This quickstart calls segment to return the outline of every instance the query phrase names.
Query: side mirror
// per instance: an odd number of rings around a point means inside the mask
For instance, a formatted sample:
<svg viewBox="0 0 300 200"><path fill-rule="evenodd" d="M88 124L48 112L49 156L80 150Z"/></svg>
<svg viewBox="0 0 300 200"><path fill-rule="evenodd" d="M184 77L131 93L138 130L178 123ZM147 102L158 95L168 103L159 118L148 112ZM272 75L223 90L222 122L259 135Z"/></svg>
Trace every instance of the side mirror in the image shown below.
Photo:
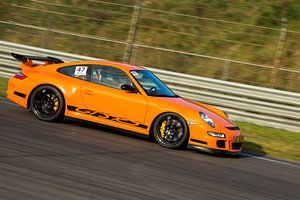
<svg viewBox="0 0 300 200"><path fill-rule="evenodd" d="M124 90L131 93L137 93L138 92L136 88L130 85L126 84L125 84L121 86L121 90Z"/></svg>

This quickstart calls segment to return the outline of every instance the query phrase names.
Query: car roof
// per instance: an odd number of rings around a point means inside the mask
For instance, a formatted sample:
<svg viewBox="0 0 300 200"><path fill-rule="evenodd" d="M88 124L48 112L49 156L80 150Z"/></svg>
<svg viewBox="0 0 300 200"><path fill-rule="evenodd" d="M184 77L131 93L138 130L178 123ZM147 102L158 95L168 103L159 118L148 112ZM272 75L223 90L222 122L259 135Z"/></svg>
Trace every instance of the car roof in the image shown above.
<svg viewBox="0 0 300 200"><path fill-rule="evenodd" d="M72 65L78 65L89 64L104 65L111 66L115 67L120 68L127 71L134 70L145 70L145 68L132 65L124 63L111 61L107 60L84 60L80 61L70 62L64 63L65 65L63 66Z"/></svg>

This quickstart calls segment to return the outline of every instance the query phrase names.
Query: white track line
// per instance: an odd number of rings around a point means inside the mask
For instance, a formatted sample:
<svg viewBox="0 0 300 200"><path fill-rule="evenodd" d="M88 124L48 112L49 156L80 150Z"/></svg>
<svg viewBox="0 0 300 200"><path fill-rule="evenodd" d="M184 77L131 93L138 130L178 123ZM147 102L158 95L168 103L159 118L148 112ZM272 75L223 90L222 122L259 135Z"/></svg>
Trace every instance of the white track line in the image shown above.
<svg viewBox="0 0 300 200"><path fill-rule="evenodd" d="M241 154L248 157L255 158L261 160L262 160L275 163L286 165L298 168L300 168L300 165L295 164L283 161L273 159L265 157L261 157L245 153L243 153ZM19 106L17 104L10 102L0 99L0 103L7 104L15 106Z"/></svg>
<svg viewBox="0 0 300 200"><path fill-rule="evenodd" d="M300 168L300 165L291 163L289 162L282 161L273 159L270 158L257 156L245 153L243 153L241 154L248 157L255 158L261 160L262 160L275 163L286 165L298 168Z"/></svg>

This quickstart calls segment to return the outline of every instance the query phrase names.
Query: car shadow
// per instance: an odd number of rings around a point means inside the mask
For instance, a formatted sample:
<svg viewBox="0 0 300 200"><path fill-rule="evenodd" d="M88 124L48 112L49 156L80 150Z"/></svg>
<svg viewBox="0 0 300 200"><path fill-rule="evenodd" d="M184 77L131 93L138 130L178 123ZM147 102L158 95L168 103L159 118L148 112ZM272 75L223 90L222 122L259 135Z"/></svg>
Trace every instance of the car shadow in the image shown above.
<svg viewBox="0 0 300 200"><path fill-rule="evenodd" d="M247 158L253 156L259 157L263 157L267 156L267 153L264 151L262 146L256 143L251 142L247 141L244 141L243 145L243 149L242 152L238 153L233 153L216 150L209 149L203 148L204 149L199 149L192 147L190 147L191 151L195 151L194 152L206 155L223 158Z"/></svg>
<svg viewBox="0 0 300 200"><path fill-rule="evenodd" d="M265 157L267 156L267 152L265 152L262 146L258 144L253 142L245 141L243 145L243 153L246 154L247 154L259 157Z"/></svg>
<svg viewBox="0 0 300 200"><path fill-rule="evenodd" d="M79 119L71 118L65 118L63 122L65 124L69 124L83 127L97 130L105 132L112 133L117 135L124 136L132 138L139 139L146 141L150 141L149 137L145 135L129 131L115 127L105 125Z"/></svg>
<svg viewBox="0 0 300 200"><path fill-rule="evenodd" d="M191 152L222 158L247 158L253 156L260 157L264 157L268 154L264 151L262 146L258 144L253 142L245 141L243 144L243 151L239 153L230 153L222 151L218 151L209 149L200 149L189 146L186 150ZM69 124L97 130L115 134L118 135L127 137L141 140L150 142L151 143L156 143L155 139L150 139L148 136L133 132L118 128L100 124L93 122L72 118L65 118L63 122L65 124Z"/></svg>

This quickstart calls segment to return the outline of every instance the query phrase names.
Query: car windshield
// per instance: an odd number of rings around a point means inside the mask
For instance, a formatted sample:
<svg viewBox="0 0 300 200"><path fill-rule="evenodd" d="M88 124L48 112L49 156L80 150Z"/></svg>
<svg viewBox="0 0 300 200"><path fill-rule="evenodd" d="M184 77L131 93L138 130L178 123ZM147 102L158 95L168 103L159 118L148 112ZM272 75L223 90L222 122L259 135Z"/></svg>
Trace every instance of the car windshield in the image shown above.
<svg viewBox="0 0 300 200"><path fill-rule="evenodd" d="M144 90L149 96L166 97L179 97L172 91L161 81L151 72L146 70L132 70L131 73L134 77L139 83Z"/></svg>

